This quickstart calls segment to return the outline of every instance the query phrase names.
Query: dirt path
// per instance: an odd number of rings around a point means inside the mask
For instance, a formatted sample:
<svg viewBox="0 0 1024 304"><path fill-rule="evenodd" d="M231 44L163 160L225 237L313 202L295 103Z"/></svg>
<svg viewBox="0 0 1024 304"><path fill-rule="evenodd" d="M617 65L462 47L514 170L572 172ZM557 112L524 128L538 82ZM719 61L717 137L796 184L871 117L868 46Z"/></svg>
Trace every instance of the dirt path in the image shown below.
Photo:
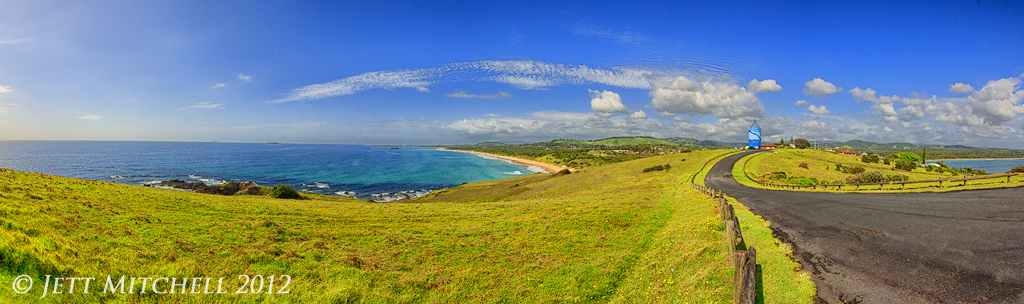
<svg viewBox="0 0 1024 304"><path fill-rule="evenodd" d="M794 192L751 188L740 185L731 176L732 164L750 152L728 156L713 167L705 179L707 186L724 191L770 222L778 238L791 244L804 270L810 273L818 288L818 297L826 303L1024 303L1024 188L1017 188L934 193L892 194Z"/></svg>

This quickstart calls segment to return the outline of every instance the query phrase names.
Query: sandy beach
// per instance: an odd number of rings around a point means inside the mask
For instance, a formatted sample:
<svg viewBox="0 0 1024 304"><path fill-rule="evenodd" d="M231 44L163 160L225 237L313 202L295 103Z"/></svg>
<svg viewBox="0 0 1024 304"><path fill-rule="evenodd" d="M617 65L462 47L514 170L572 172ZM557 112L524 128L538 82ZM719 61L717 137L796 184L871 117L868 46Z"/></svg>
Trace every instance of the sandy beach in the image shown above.
<svg viewBox="0 0 1024 304"><path fill-rule="evenodd" d="M474 151L454 150L449 150L447 151L451 151L471 153L493 157L510 161L514 163L522 165L535 166L539 167L543 169L549 173L554 173L559 171L563 169L567 169L569 167L559 166L555 165L536 161L513 157ZM442 150L447 150L442 148Z"/></svg>

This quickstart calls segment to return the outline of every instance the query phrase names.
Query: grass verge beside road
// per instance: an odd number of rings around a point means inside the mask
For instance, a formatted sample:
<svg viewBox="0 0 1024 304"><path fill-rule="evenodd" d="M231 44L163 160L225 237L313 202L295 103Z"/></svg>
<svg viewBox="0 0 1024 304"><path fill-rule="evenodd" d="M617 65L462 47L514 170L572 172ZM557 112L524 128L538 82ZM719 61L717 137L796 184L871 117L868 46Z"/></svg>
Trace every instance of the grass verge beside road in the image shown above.
<svg viewBox="0 0 1024 304"><path fill-rule="evenodd" d="M949 173L928 172L920 168L911 171L893 170L891 165L863 163L859 157L855 157L813 150L783 149L770 152L751 154L737 161L733 169L733 176L740 183L749 187L764 189L779 189L760 185L749 179L744 173L744 163L746 163L746 174L755 178L775 172L785 172L788 177L812 179L825 183L846 183L846 177L851 174L835 171L835 165L840 164L844 166L862 166L867 171L881 171L886 174L900 174L907 175L911 181L962 178L962 175L954 176ZM886 184L885 189L880 191L878 185L862 186L857 191L855 187L844 187L840 189L808 188L784 189L788 191L837 192L869 191L879 193L945 192L950 191L999 188L1024 186L1024 176L1013 176L1008 184L1006 177L968 181L965 187L962 182L943 182L943 187L939 187L939 182L907 184L904 189L890 189L894 187ZM806 163L808 168L799 167L801 163Z"/></svg>

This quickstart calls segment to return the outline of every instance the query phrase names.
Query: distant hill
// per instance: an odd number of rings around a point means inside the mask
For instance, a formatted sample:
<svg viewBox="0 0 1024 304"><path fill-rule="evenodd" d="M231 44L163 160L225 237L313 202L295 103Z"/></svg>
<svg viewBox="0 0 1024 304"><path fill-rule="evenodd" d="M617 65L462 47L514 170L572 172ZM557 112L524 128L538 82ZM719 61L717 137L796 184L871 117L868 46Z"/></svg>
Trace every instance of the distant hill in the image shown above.
<svg viewBox="0 0 1024 304"><path fill-rule="evenodd" d="M660 139L649 137L613 137L600 140L593 142L596 144L611 146L636 145L666 145L675 146L680 144Z"/></svg>
<svg viewBox="0 0 1024 304"><path fill-rule="evenodd" d="M830 146L835 146L844 147L861 150L881 151L904 150L921 150L922 148L933 149L953 149L957 150L976 149L983 149L974 147L961 145L943 145L925 144L921 145L903 142L885 143L880 143L858 140L851 140L844 142L836 142L826 143Z"/></svg>

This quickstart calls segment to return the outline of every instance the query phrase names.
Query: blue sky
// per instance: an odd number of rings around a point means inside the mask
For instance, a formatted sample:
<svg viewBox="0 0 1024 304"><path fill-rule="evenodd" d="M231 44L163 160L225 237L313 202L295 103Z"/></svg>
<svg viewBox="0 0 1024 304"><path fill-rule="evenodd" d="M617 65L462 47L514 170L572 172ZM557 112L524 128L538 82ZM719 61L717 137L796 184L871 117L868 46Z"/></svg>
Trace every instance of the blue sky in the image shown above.
<svg viewBox="0 0 1024 304"><path fill-rule="evenodd" d="M615 136L687 137L740 143L746 139L746 128L756 118L768 141L791 137L842 141L851 139L1024 148L1024 92L1020 87L1024 66L1024 3L1017 1L942 1L850 3L846 1L764 2L535 3L531 2L294 2L119 1L0 1L0 140L142 140L404 144L450 144L486 141L527 142L564 138L593 139Z"/></svg>

